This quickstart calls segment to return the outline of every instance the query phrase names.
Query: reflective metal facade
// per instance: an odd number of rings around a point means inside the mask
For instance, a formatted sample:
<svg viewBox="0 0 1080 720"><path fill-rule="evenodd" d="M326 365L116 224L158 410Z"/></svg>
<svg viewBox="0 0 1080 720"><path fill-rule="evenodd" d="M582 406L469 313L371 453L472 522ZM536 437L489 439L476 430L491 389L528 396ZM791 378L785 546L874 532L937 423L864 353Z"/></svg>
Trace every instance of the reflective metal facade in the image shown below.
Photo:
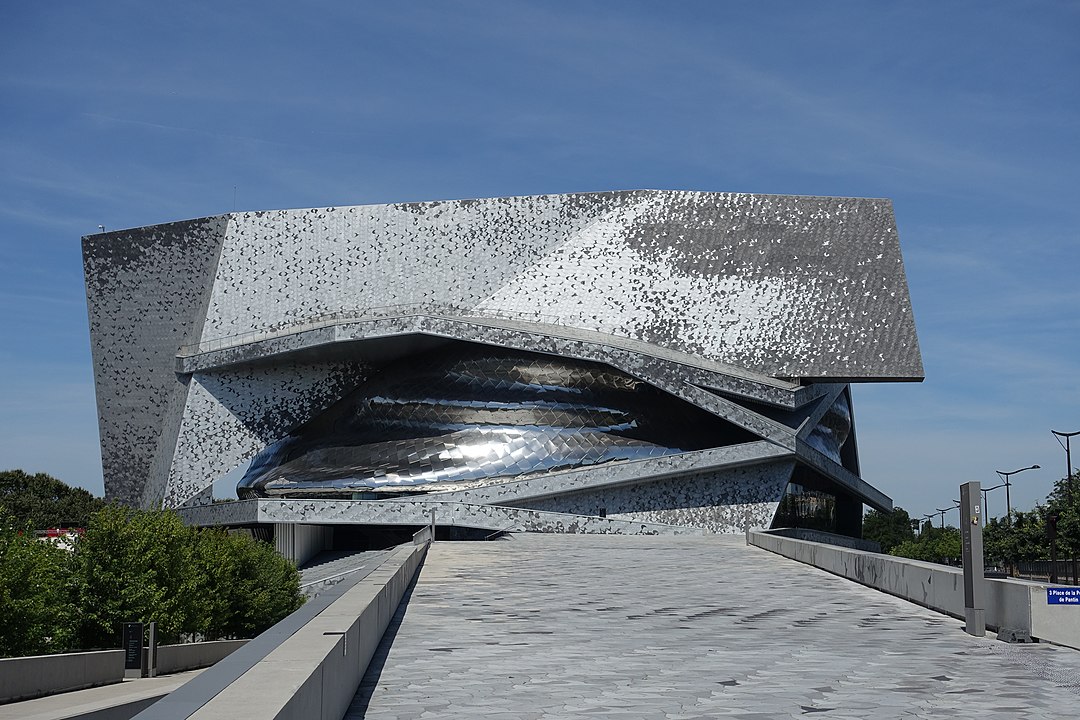
<svg viewBox="0 0 1080 720"><path fill-rule="evenodd" d="M262 493L315 479L318 453L332 454L338 477L317 480L341 493L393 484L450 496L466 485L498 502L498 487L514 485L513 503L575 508L638 508L656 522L731 529L743 510L764 518L793 472L807 485L884 508L889 499L859 477L847 382L922 379L922 367L892 209L888 200L646 190L241 213L87 236L83 253L107 496L147 508L205 502L212 482L261 453ZM387 370L435 351L451 341L469 381L431 381L440 364L389 375ZM314 428L349 401L363 424L348 443L318 445ZM729 461L687 481L641 468L680 467L683 474L709 448L729 448ZM710 417L692 428L716 428L704 441L670 420L672 406ZM456 457L487 447L494 432L505 453L470 468ZM550 358L550 366L517 378L510 355ZM306 455L275 456L290 443L307 446ZM574 372L592 389L581 393Z"/></svg>
<svg viewBox="0 0 1080 720"><path fill-rule="evenodd" d="M365 491L394 490L446 483L511 478L620 460L636 460L752 440L754 436L625 374L597 364L470 346L451 352L430 353L385 368L329 410L260 453L238 486L239 497L345 497Z"/></svg>

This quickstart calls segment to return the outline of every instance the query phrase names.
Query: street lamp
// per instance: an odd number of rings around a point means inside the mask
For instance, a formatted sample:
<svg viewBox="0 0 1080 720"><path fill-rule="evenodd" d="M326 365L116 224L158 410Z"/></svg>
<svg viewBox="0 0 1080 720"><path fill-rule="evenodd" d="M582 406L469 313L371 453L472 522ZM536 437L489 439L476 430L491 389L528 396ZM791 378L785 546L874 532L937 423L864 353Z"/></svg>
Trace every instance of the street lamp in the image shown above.
<svg viewBox="0 0 1080 720"><path fill-rule="evenodd" d="M988 492L1003 487L1007 487L1004 483L994 486L982 489L983 499L983 505L984 517L988 523L990 515L987 508L988 502L987 496Z"/></svg>
<svg viewBox="0 0 1080 720"><path fill-rule="evenodd" d="M928 521L932 521L932 519L936 514L937 513L932 513L928 514L924 514L922 517ZM922 533L922 531L920 527L920 536ZM931 523L931 528L932 526L932 522Z"/></svg>
<svg viewBox="0 0 1080 720"><path fill-rule="evenodd" d="M941 527L944 528L944 514L954 509L960 508L960 502L957 500L953 500L954 505L948 508L944 509L937 509L937 512L941 514Z"/></svg>
<svg viewBox="0 0 1080 720"><path fill-rule="evenodd" d="M1010 490L1011 484L1008 477L1024 471L1034 469L1041 469L1038 464L1023 468L1018 470L1009 472L1000 471L996 471L1004 480L1004 484L1006 488L1007 498L1007 512L1008 522L1011 527L1011 505Z"/></svg>
<svg viewBox="0 0 1080 720"><path fill-rule="evenodd" d="M1067 459L1067 471L1066 478L1068 479L1068 483L1070 494L1072 493L1072 482L1073 471L1071 463L1071 455L1070 440L1072 436L1080 435L1080 431L1073 432L1069 433L1052 430L1050 431L1056 436L1065 438L1065 442L1064 446L1066 451Z"/></svg>
<svg viewBox="0 0 1080 720"><path fill-rule="evenodd" d="M1051 431L1057 438L1065 437L1065 442L1064 446L1066 451L1067 469L1066 473L1068 493L1068 503L1071 510L1074 503L1074 482L1073 478L1074 474L1071 462L1071 453L1070 440L1072 436L1080 435L1080 431L1073 432L1069 433L1052 430ZM1075 546L1071 546L1072 581L1075 586L1078 581L1078 573L1077 560L1075 550Z"/></svg>

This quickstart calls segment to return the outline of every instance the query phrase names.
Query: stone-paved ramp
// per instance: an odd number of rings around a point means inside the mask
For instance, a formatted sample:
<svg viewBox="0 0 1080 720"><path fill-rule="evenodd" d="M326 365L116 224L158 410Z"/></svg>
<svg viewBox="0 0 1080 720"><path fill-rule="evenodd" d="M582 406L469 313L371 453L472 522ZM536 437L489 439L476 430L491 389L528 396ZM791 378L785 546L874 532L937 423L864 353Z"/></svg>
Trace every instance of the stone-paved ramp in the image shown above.
<svg viewBox="0 0 1080 720"><path fill-rule="evenodd" d="M650 537L519 535L501 542L434 543L411 595L391 625L346 718L406 718L768 718L1072 718L1080 705L1080 652L1048 645L1011 646L966 635L958 621L745 544L741 537Z"/></svg>

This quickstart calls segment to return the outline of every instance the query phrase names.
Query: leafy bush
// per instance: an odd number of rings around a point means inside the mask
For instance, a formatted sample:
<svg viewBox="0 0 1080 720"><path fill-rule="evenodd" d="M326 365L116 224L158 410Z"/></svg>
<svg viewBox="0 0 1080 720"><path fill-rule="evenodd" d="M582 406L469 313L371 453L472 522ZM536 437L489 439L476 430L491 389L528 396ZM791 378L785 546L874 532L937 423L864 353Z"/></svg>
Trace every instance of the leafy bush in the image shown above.
<svg viewBox="0 0 1080 720"><path fill-rule="evenodd" d="M902 542L891 550L890 554L901 557L912 559L951 565L959 565L961 561L962 543L959 530L951 526L944 528L934 528L928 523L923 526L921 533L913 538Z"/></svg>
<svg viewBox="0 0 1080 720"><path fill-rule="evenodd" d="M297 570L267 543L219 529L200 530L188 527L171 511L140 511L110 504L87 517L85 534L74 542L73 552L38 540L29 525L0 510L0 656L62 652L70 649L119 648L124 621L157 621L161 642L176 642L188 635L210 639L251 637L275 624L303 603Z"/></svg>
<svg viewBox="0 0 1080 720"><path fill-rule="evenodd" d="M32 531L18 529L12 516L0 512L0 656L39 654L63 651L71 645L74 635L69 586L69 553L49 543L39 542Z"/></svg>
<svg viewBox="0 0 1080 720"><path fill-rule="evenodd" d="M198 625L200 632L209 637L249 637L263 630L300 607L304 601L299 588L299 573L293 565L281 557L270 545L243 534L230 534L218 529L207 529L198 533L195 556L205 584L200 590L200 606L204 613Z"/></svg>
<svg viewBox="0 0 1080 720"><path fill-rule="evenodd" d="M269 545L242 534L231 534L219 529L201 530L184 526L177 515L169 511L138 511L112 506L94 515L84 538L76 545L75 558L81 610L80 637L84 647L118 647L124 621L156 621L162 642L177 642L185 635L198 635L206 638L253 637L302 605L298 571Z"/></svg>
<svg viewBox="0 0 1080 720"><path fill-rule="evenodd" d="M192 631L197 611L199 586L206 584L193 562L194 531L184 525L176 514L165 511L138 511L119 506L110 506L92 516L85 535L76 545L73 564L80 614L80 638L83 647L118 647L123 622L138 620L156 620L162 642L176 642L183 633Z"/></svg>

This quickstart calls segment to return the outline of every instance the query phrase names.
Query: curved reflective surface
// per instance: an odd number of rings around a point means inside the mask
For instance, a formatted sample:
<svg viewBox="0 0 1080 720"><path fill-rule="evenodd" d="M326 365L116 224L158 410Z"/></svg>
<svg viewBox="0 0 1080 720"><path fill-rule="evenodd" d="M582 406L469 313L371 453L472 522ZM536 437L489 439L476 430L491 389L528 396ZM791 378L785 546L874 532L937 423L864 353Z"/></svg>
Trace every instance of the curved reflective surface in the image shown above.
<svg viewBox="0 0 1080 720"><path fill-rule="evenodd" d="M842 393L833 403L817 425L807 438L807 443L837 463L842 464L841 449L850 435L852 423L850 407L846 395Z"/></svg>
<svg viewBox="0 0 1080 720"><path fill-rule="evenodd" d="M744 432L639 380L598 364L470 346L391 365L291 435L269 446L256 457L238 487L238 496L342 497L373 490L409 489L432 484L503 478L619 460L632 460L745 441Z"/></svg>

